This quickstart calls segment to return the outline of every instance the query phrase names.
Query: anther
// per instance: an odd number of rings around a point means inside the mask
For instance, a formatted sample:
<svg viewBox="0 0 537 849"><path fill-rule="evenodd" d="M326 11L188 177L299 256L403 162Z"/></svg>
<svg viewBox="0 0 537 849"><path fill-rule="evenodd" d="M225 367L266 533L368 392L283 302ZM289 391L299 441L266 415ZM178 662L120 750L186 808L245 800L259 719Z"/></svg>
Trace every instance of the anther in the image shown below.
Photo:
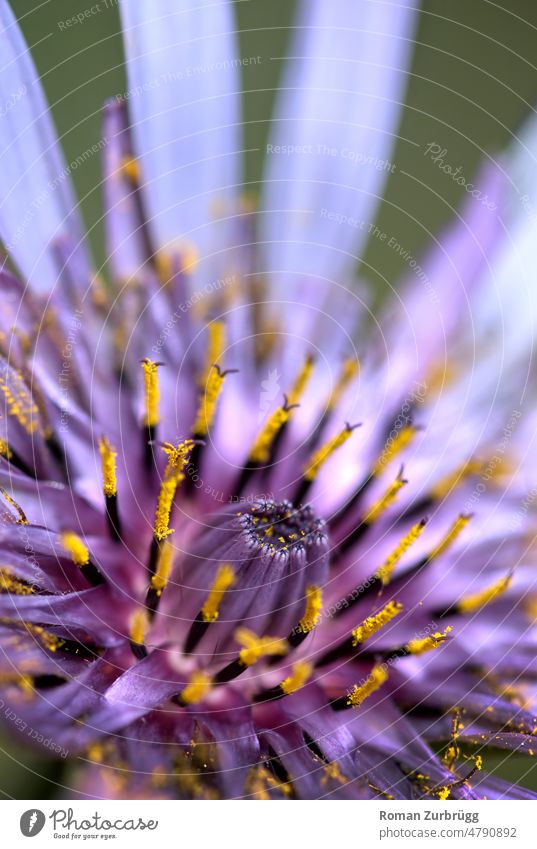
<svg viewBox="0 0 537 849"><path fill-rule="evenodd" d="M110 443L106 437L101 437L99 444L103 481L103 489L105 500L108 524L112 539L117 542L121 540L121 528L118 509L117 498L117 485L116 462L117 452Z"/></svg>
<svg viewBox="0 0 537 849"><path fill-rule="evenodd" d="M91 585L96 586L104 583L104 578L90 559L89 550L78 535L72 532L64 532L61 536L61 541L63 546L69 554L73 563L78 567L85 578Z"/></svg>

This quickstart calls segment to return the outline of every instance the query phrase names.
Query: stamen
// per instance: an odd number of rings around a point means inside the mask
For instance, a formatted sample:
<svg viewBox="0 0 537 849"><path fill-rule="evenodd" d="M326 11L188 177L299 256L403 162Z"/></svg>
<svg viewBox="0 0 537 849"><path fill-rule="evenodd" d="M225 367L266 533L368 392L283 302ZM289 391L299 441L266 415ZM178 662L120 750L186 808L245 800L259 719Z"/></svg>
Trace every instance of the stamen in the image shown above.
<svg viewBox="0 0 537 849"><path fill-rule="evenodd" d="M160 405L160 392L158 378L158 368L163 364L146 358L142 362L143 373L144 377L145 399L145 407L144 424L146 428L151 429L155 428L160 422L159 403Z"/></svg>
<svg viewBox="0 0 537 849"><path fill-rule="evenodd" d="M138 660L141 660L147 656L147 650L145 644L146 637L150 624L148 615L146 609L140 609L134 613L131 621L130 638L131 649Z"/></svg>
<svg viewBox="0 0 537 849"><path fill-rule="evenodd" d="M215 580L210 591L206 601L201 610L202 617L205 623L215 622L219 616L219 609L226 592L235 582L235 573L230 564L223 564L219 569Z"/></svg>
<svg viewBox="0 0 537 849"><path fill-rule="evenodd" d="M140 182L140 167L138 161L132 156L125 156L121 164L121 174L131 183L136 186L138 186Z"/></svg>
<svg viewBox="0 0 537 849"><path fill-rule="evenodd" d="M174 550L169 541L165 541L161 549L156 572L151 578L151 585L155 592L159 597L167 586L173 563L173 556Z"/></svg>
<svg viewBox="0 0 537 849"><path fill-rule="evenodd" d="M8 460L12 459L13 454L6 440L0 438L0 456L1 456Z"/></svg>
<svg viewBox="0 0 537 849"><path fill-rule="evenodd" d="M453 715L452 719L451 740L442 756L442 762L451 770L458 757L460 752L458 743L458 739L460 735L461 715L460 709L455 709Z"/></svg>
<svg viewBox="0 0 537 849"><path fill-rule="evenodd" d="M298 405L290 405L287 396L284 396L284 405L274 411L257 437L251 450L249 459L249 463L255 466L268 463L270 459L271 447L279 432L288 420L292 411Z"/></svg>
<svg viewBox="0 0 537 849"><path fill-rule="evenodd" d="M477 610L485 606L502 594L511 586L512 580L512 574L509 574L485 589L462 597L458 602L456 606L460 613L469 613Z"/></svg>
<svg viewBox="0 0 537 849"><path fill-rule="evenodd" d="M291 674L285 679L279 685L284 695L289 695L300 689L310 679L313 669L312 664L306 661L302 661L293 665Z"/></svg>
<svg viewBox="0 0 537 849"><path fill-rule="evenodd" d="M388 487L382 496L371 506L366 514L358 524L341 542L337 550L337 554L343 554L357 542L367 530L391 505L395 500L399 492L408 482L407 480L402 477L403 470L402 466L397 477ZM371 480L375 479L372 475Z"/></svg>
<svg viewBox="0 0 537 849"><path fill-rule="evenodd" d="M299 627L305 635L314 629L318 623L321 617L322 605L322 590L319 586L313 585L306 588L306 608L303 616L299 623Z"/></svg>
<svg viewBox="0 0 537 849"><path fill-rule="evenodd" d="M213 364L207 377L205 389L200 401L195 421L192 429L194 437L199 438L206 436L214 420L215 415L218 402L223 386L225 378L228 374L238 372L234 368L223 372L217 364Z"/></svg>
<svg viewBox="0 0 537 849"><path fill-rule="evenodd" d="M413 526L409 532L405 535L380 568L377 570L376 575L381 581L384 587L390 582L394 569L404 555L408 550L421 535L428 521L425 517L420 522Z"/></svg>
<svg viewBox="0 0 537 849"><path fill-rule="evenodd" d="M330 395L326 405L327 412L332 412L338 404L344 392L355 377L359 374L360 368L360 364L358 360L354 358L348 358L343 363L339 377Z"/></svg>
<svg viewBox="0 0 537 849"><path fill-rule="evenodd" d="M332 707L337 710L359 707L366 699L380 688L388 680L388 672L385 663L374 666L370 674L362 684L356 684L349 693L347 697L343 697L332 702Z"/></svg>
<svg viewBox="0 0 537 849"><path fill-rule="evenodd" d="M218 619L221 604L225 594L235 582L235 573L230 564L222 564L219 569L210 591L202 608L192 623L192 625L185 641L184 653L189 654L193 652L205 634L210 624Z"/></svg>
<svg viewBox="0 0 537 849"><path fill-rule="evenodd" d="M421 655L437 648L446 640L448 635L452 629L451 627L447 627L443 632L436 632L435 634L422 638L415 639L406 644L405 648L410 655Z"/></svg>
<svg viewBox="0 0 537 849"><path fill-rule="evenodd" d="M199 261L199 253L194 243L190 240L184 239L176 240L173 245L165 250L161 250L152 256L156 272L162 285L166 286L180 273L184 274L193 272Z"/></svg>
<svg viewBox="0 0 537 849"><path fill-rule="evenodd" d="M207 330L209 338L208 343L205 366L199 378L199 384L200 388L205 387L209 380L214 366L219 364L222 358L226 344L226 327L223 321L213 321L209 323Z"/></svg>
<svg viewBox="0 0 537 849"><path fill-rule="evenodd" d="M29 435L42 431L39 408L28 388L22 374L6 365L3 372L0 376L0 391L4 394L8 414L14 417Z"/></svg>
<svg viewBox="0 0 537 849"><path fill-rule="evenodd" d="M386 444L382 453L373 466L373 474L376 476L380 475L388 464L405 448L411 443L418 431L416 427L411 424L407 424L398 430L394 437Z"/></svg>
<svg viewBox="0 0 537 849"><path fill-rule="evenodd" d="M379 631L383 627L391 621L403 611L403 604L391 600L384 608L377 613L365 619L361 625L352 631L353 647L363 643Z"/></svg>
<svg viewBox="0 0 537 849"><path fill-rule="evenodd" d="M430 493L433 499L441 500L450 493L453 489L467 478L480 472L484 464L473 459L470 459L461 464L456 470L440 479L431 489Z"/></svg>
<svg viewBox="0 0 537 849"><path fill-rule="evenodd" d="M299 690L310 679L313 669L313 665L306 661L300 661L292 666L291 674L279 684L271 688L261 691L253 696L253 702L262 702L278 700Z"/></svg>
<svg viewBox="0 0 537 849"><path fill-rule="evenodd" d="M157 426L160 422L160 391L158 377L158 368L163 364L146 358L141 362L143 371L145 398L145 409L143 423L145 431L144 436L144 459L146 468L150 470L153 459L153 444L155 440Z"/></svg>
<svg viewBox="0 0 537 849"><path fill-rule="evenodd" d="M34 594L35 591L33 587L20 579L15 577L9 568L4 567L0 569L0 592L5 592L17 595L29 595Z"/></svg>
<svg viewBox="0 0 537 849"><path fill-rule="evenodd" d="M399 492L408 482L402 475L403 470L401 469L396 480L391 483L385 492L370 508L364 519L364 524L369 525L376 521L391 505L395 500Z"/></svg>
<svg viewBox="0 0 537 849"><path fill-rule="evenodd" d="M348 440L354 431L360 425L350 425L346 423L345 427L341 432L331 439L315 452L304 470L304 479L309 482L314 481L320 470L332 454Z"/></svg>
<svg viewBox="0 0 537 849"><path fill-rule="evenodd" d="M403 610L403 606L400 602L390 601L387 605L375 614L365 619L362 624L352 631L351 635L333 648L324 653L316 662L316 668L357 654L356 648L361 647L366 641L397 616Z"/></svg>
<svg viewBox="0 0 537 849"><path fill-rule="evenodd" d="M239 653L240 660L243 665L247 667L252 666L263 657L277 654L282 656L286 654L288 650L288 646L286 640L277 637L267 636L258 636L251 631L245 628L239 628L235 633L235 640L243 647Z"/></svg>
<svg viewBox="0 0 537 849"><path fill-rule="evenodd" d="M108 498L117 495L116 462L117 452L112 446L106 437L102 437L99 441L99 447L101 458L104 494Z"/></svg>
<svg viewBox="0 0 537 849"><path fill-rule="evenodd" d="M86 566L90 562L89 551L78 535L72 532L64 532L62 535L62 543L64 547L70 554L74 564L80 567Z"/></svg>
<svg viewBox="0 0 537 849"><path fill-rule="evenodd" d="M442 554L455 542L458 537L467 526L472 518L472 514L462 514L457 517L449 531L433 550L428 554L428 560L435 558Z"/></svg>
<svg viewBox="0 0 537 849"><path fill-rule="evenodd" d="M106 437L102 437L99 441L99 448L101 456L101 461L103 480L103 489L105 497L107 516L109 528L112 538L116 541L120 541L121 537L121 530L117 502L117 488L116 461L117 453Z"/></svg>
<svg viewBox="0 0 537 849"><path fill-rule="evenodd" d="M22 625L30 635L38 639L42 646L47 650L51 652L55 652L63 646L63 640L56 635L48 631L41 626L28 622L22 622Z"/></svg>
<svg viewBox="0 0 537 849"><path fill-rule="evenodd" d="M210 690L212 685L211 678L201 671L197 671L192 674L189 684L184 688L177 699L178 703L185 705L190 705L200 703Z"/></svg>
<svg viewBox="0 0 537 849"><path fill-rule="evenodd" d="M72 561L80 570L85 578L92 586L100 586L104 581L103 577L94 564L90 560L89 550L78 535L73 532L64 532L61 536L61 541L63 546L70 555Z"/></svg>
<svg viewBox="0 0 537 849"><path fill-rule="evenodd" d="M22 508L14 498L2 487L0 487L0 492L8 504L10 504L17 512L19 517L16 521L17 524L26 525L30 524Z"/></svg>
<svg viewBox="0 0 537 849"><path fill-rule="evenodd" d="M171 511L176 492L178 487L185 477L184 471L189 461L191 451L196 443L190 438L175 446L170 443L165 443L162 447L168 457L168 461L158 499L154 524L154 538L160 542L174 532L169 527Z"/></svg>

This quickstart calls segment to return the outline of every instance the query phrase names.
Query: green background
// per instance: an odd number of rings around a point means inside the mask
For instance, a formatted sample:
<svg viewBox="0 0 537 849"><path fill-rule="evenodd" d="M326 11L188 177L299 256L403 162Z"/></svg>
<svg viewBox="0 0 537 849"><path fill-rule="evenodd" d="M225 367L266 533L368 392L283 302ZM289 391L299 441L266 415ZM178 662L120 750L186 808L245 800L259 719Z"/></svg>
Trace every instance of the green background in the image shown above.
<svg viewBox="0 0 537 849"><path fill-rule="evenodd" d="M436 141L449 151L446 160L470 179L483 157L504 148L537 99L537 3L533 0L504 0L500 4L485 0L424 0L398 147L390 158L398 165L388 184L386 198L378 218L378 227L394 236L414 257L453 212L465 191L422 154L425 145ZM117 8L110 8L65 31L59 23L91 7L89 0L12 1L45 86L69 163L100 140L100 108L105 99L126 90ZM262 63L243 67L246 148L259 150L247 156L247 181L258 181L270 113L283 58L286 54L288 30L294 7L292 0L240 0L236 3L243 56L262 56ZM50 764L10 748L9 741L0 741L5 752L0 758L0 789L6 797L37 798L63 794L54 781L61 781L61 765ZM104 262L98 156L91 157L75 172L74 179L98 262ZM393 281L404 268L405 260L375 239L364 256L362 271L381 292L386 280ZM537 771L527 759L501 754L484 759L487 770L496 767L501 775L537 789Z"/></svg>

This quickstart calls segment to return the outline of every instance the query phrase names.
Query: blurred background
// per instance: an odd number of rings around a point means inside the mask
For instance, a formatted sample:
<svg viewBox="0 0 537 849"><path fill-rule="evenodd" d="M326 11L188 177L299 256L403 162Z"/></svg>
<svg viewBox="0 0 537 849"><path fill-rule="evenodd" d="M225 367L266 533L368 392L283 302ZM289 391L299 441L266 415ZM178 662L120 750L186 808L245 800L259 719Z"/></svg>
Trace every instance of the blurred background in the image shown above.
<svg viewBox="0 0 537 849"><path fill-rule="evenodd" d="M447 161L470 181L483 158L504 148L537 101L537 3L533 0L421 0L422 11L398 144L390 158L396 165L376 224L390 234L417 259L423 246L452 215L465 194L464 189L438 168L424 152L427 144L440 143ZM34 5L24 0L11 0L40 72L69 164L73 162L101 138L100 112L103 101L126 90L117 0L100 0L98 12L67 28L64 22L95 5L87 0L45 0ZM249 151L245 176L253 192L260 178L268 125L295 6L293 0L236 0L242 55L261 57L258 63L243 66L245 146ZM11 746L9 740L0 738L0 793L21 800L63 796L64 762L50 763ZM72 173L97 261L105 263L101 213L99 156L91 156ZM405 259L377 239L372 241L362 261L362 272L381 297L385 279L392 281L405 269ZM501 753L485 757L484 768L537 790L537 768L528 759Z"/></svg>

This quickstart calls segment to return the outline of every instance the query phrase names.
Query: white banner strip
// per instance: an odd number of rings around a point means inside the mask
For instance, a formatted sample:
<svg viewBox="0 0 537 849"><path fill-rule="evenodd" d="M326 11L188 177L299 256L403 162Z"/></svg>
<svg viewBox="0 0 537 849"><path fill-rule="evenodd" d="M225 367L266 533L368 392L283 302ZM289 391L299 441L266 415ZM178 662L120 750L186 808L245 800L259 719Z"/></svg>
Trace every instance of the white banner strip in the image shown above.
<svg viewBox="0 0 537 849"><path fill-rule="evenodd" d="M537 845L535 840L536 802L521 801L449 803L435 802L349 802L337 801L305 802L279 801L268 802L112 801L3 801L2 845L8 848L32 845L36 848L66 845L68 841L81 845L148 846L200 849L211 846L229 846L235 849L267 849L300 847L329 849L333 847L413 847L470 847L477 842L488 847L531 847ZM36 844L28 844L33 837Z"/></svg>

